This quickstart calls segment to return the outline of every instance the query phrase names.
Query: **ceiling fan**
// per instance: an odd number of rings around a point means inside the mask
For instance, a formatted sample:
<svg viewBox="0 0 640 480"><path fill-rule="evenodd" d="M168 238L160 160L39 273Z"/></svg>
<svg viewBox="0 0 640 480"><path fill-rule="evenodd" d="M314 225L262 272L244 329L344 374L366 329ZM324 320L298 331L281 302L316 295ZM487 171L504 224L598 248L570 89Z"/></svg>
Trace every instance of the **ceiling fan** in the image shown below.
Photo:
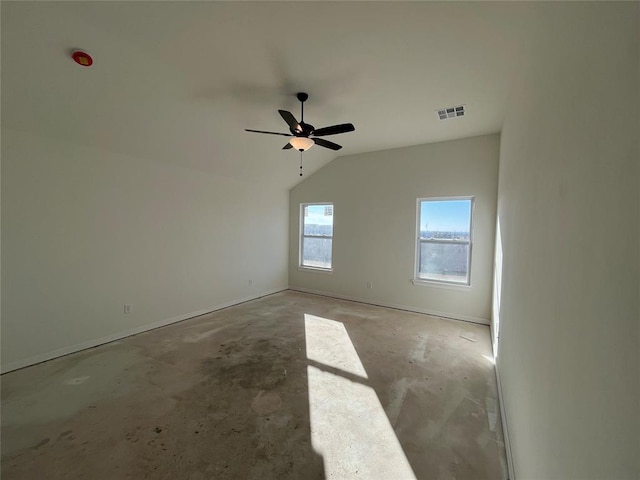
<svg viewBox="0 0 640 480"><path fill-rule="evenodd" d="M340 150L342 146L319 137L344 133L355 131L354 125L350 123L339 124L317 129L313 126L304 122L304 103L308 98L308 94L300 91L296 96L301 103L301 119L299 123L289 111L277 110L288 125L291 133L282 133L248 129L244 130L250 132L291 137L291 140L282 148L285 150L294 148L301 152L305 151L315 144L333 150Z"/></svg>

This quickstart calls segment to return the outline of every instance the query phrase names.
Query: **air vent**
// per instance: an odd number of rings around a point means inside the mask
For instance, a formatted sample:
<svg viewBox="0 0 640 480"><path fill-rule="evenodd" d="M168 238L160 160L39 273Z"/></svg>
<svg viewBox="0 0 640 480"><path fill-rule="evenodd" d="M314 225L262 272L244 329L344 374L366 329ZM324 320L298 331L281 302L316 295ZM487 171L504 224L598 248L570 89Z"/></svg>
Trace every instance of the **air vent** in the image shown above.
<svg viewBox="0 0 640 480"><path fill-rule="evenodd" d="M437 110L438 119L443 120L464 116L465 114L465 105L459 105L461 106L448 107Z"/></svg>

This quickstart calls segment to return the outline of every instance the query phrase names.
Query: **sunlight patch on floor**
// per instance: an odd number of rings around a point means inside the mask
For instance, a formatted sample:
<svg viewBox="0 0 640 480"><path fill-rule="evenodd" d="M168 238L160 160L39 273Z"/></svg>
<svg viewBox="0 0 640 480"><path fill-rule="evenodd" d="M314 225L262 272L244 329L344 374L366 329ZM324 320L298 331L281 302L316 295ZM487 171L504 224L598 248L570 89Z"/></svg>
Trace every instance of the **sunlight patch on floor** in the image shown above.
<svg viewBox="0 0 640 480"><path fill-rule="evenodd" d="M339 322L311 315L305 314L306 350L311 365L307 366L312 444L315 450L323 456L326 478L345 480L354 478L367 479L390 479L415 480L415 475L393 430L375 391L367 385L367 373L343 324Z"/></svg>

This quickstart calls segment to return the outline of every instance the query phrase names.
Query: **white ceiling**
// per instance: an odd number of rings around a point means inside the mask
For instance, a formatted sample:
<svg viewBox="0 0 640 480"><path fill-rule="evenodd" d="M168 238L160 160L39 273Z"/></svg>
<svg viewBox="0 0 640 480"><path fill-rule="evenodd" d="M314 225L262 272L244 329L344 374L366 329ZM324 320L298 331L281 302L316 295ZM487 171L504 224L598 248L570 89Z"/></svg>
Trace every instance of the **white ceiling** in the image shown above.
<svg viewBox="0 0 640 480"><path fill-rule="evenodd" d="M509 82L517 59L526 9L515 3L400 2L2 2L2 125L156 161L172 163L234 177L256 179L288 189L298 181L298 152L280 150L287 140L283 137L245 133L244 128L288 132L276 109L286 109L300 117L295 92L304 90L311 95L305 106L305 120L318 127L347 122L355 123L356 132L327 138L345 146L337 155L342 155L445 140L500 131L508 95ZM304 155L307 175L334 158L336 153L316 146ZM439 122L435 108L466 104L467 117ZM78 66L69 58L72 49L85 49L96 61L90 69Z"/></svg>

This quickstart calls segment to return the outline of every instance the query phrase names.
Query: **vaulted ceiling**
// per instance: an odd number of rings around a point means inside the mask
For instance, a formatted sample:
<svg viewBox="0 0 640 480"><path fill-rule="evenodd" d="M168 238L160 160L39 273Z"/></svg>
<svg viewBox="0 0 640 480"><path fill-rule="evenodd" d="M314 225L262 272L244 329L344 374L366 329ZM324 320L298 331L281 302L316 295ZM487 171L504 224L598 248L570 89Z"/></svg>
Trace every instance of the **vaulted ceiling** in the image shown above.
<svg viewBox="0 0 640 480"><path fill-rule="evenodd" d="M329 138L345 147L337 155L342 155L499 132L507 103L510 78L519 61L519 50L524 38L526 7L518 3L452 2L97 2L2 2L2 126L152 160L177 164L226 176L245 178L287 188L297 183L298 152L281 150L287 139L282 137L245 133L244 128L287 132L286 126L276 111L281 108L300 115L295 93L304 90L311 95L305 106L305 120L317 127L346 122L354 123L357 131ZM336 157L334 152L315 146L304 155L307 174ZM467 116L458 119L439 121L435 112L439 107L466 104ZM80 67L70 59L71 50L85 49L96 62L89 68Z"/></svg>

